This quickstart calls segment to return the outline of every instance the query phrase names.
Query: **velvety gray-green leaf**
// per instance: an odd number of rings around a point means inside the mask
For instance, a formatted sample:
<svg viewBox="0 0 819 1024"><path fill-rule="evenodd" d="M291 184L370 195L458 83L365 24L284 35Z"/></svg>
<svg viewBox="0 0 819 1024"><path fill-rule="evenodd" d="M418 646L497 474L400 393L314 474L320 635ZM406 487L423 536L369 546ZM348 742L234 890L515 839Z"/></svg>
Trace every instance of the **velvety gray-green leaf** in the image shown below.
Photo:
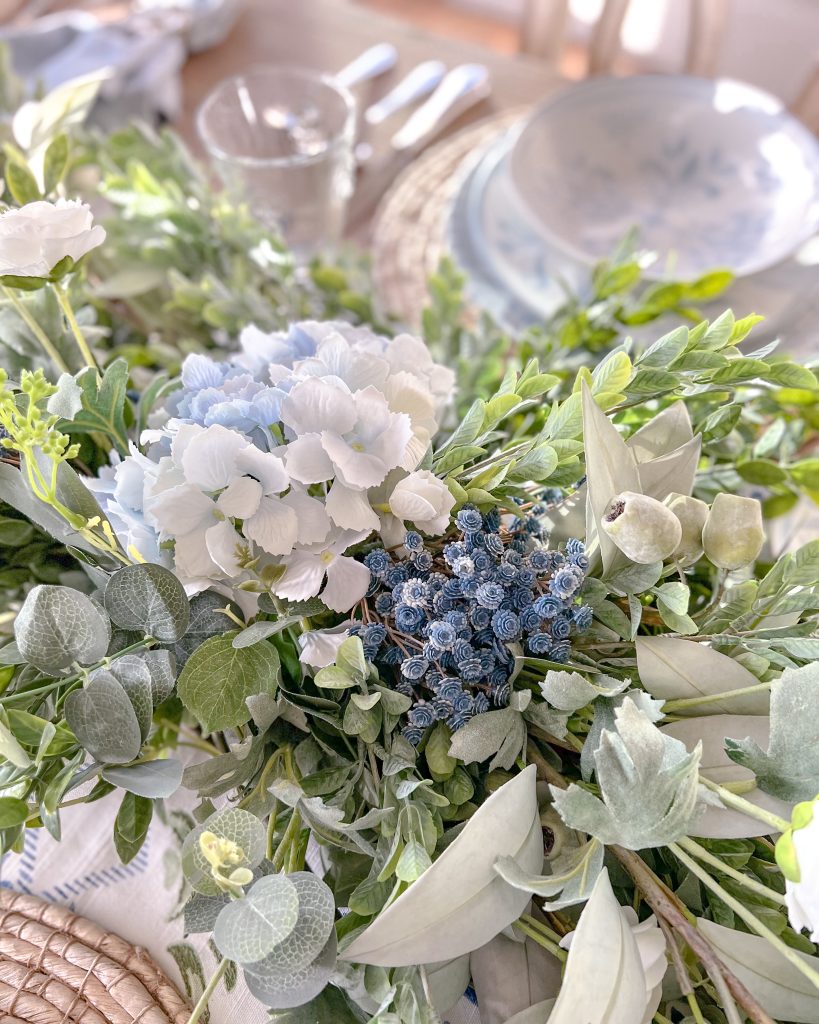
<svg viewBox="0 0 819 1024"><path fill-rule="evenodd" d="M102 778L114 785L137 795L153 799L163 799L171 796L181 786L183 770L181 762L176 757L143 762L128 766L110 767L103 770Z"/></svg>
<svg viewBox="0 0 819 1024"><path fill-rule="evenodd" d="M760 789L777 798L793 802L812 800L819 791L819 663L815 662L798 669L786 669L780 678L771 684L770 738L767 753L752 739L726 738L726 751L732 760L754 772Z"/></svg>

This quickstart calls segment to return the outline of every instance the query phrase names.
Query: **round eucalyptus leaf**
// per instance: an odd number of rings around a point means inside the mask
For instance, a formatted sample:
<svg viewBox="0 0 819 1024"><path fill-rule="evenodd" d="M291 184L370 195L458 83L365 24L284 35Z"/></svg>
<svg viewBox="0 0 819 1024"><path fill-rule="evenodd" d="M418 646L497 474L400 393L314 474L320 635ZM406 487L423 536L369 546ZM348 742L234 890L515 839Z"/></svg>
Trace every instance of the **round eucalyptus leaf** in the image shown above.
<svg viewBox="0 0 819 1024"><path fill-rule="evenodd" d="M124 629L142 630L145 634L164 642L176 642L184 635L188 627L190 616L189 604L183 586L172 572L160 565L147 563L124 567L113 574L106 585L104 598L106 610L114 623Z"/></svg>
<svg viewBox="0 0 819 1024"><path fill-rule="evenodd" d="M212 896L220 895L222 891L212 877L211 867L201 850L199 843L200 836L207 831L237 844L244 852L244 862L235 866L254 868L263 860L266 848L266 829L261 820L249 812L236 808L226 808L212 815L187 835L182 845L182 867L186 878L196 892Z"/></svg>
<svg viewBox="0 0 819 1024"><path fill-rule="evenodd" d="M168 650L149 650L139 655L146 665L150 674L153 706L155 707L164 702L173 692L176 674L174 657Z"/></svg>
<svg viewBox="0 0 819 1024"><path fill-rule="evenodd" d="M111 672L101 671L96 673L84 688L76 690L67 697L65 704L66 721L81 744L96 760L105 763L121 763L133 760L138 755L142 740L139 723L130 698L121 684Z"/></svg>
<svg viewBox="0 0 819 1024"><path fill-rule="evenodd" d="M295 885L285 873L261 877L242 898L227 904L218 915L213 931L213 940L223 956L240 964L251 964L264 958L274 947L287 942L300 917L299 896Z"/></svg>
<svg viewBox="0 0 819 1024"><path fill-rule="evenodd" d="M147 738L152 722L153 707L151 677L148 667L143 659L136 655L123 655L111 663L107 670L98 670L110 672L120 683L130 699L139 723L142 741Z"/></svg>
<svg viewBox="0 0 819 1024"><path fill-rule="evenodd" d="M335 969L337 950L336 932L334 928L326 944L315 961L297 970L278 967L267 958L251 966L244 966L245 980L249 990L263 1004L274 1009L286 1009L303 1005L319 994L326 985Z"/></svg>
<svg viewBox="0 0 819 1024"><path fill-rule="evenodd" d="M288 875L298 895L298 921L286 940L269 949L264 955L267 962L282 970L294 971L304 967L318 957L325 945L333 928L335 917L335 900L332 890L319 878L311 872L299 872Z"/></svg>
<svg viewBox="0 0 819 1024"><path fill-rule="evenodd" d="M243 619L241 609L223 595L211 590L206 590L194 596L189 602L190 618L188 628L183 638L173 646L173 652L176 662L177 672L181 670L192 653L209 637L224 634L229 621L223 611L227 606L237 618Z"/></svg>
<svg viewBox="0 0 819 1024"><path fill-rule="evenodd" d="M15 621L15 636L19 650L27 662L47 673L60 673L69 669L73 663L90 664L105 658L111 634L111 627L107 615L86 595L69 587L46 585L37 585L30 591Z"/></svg>

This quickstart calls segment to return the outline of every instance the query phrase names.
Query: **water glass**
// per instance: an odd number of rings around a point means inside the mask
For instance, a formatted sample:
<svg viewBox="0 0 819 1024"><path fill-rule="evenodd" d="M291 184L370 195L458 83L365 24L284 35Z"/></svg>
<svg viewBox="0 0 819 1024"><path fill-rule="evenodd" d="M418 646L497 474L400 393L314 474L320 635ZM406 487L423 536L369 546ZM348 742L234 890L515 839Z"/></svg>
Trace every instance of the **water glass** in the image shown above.
<svg viewBox="0 0 819 1024"><path fill-rule="evenodd" d="M346 205L353 189L354 167L355 102L349 90L327 75L298 67L255 67L242 74L223 81L204 101L197 114L197 130L223 183L236 198L245 202L264 223L282 236L296 257L303 260L332 248L341 235Z"/></svg>

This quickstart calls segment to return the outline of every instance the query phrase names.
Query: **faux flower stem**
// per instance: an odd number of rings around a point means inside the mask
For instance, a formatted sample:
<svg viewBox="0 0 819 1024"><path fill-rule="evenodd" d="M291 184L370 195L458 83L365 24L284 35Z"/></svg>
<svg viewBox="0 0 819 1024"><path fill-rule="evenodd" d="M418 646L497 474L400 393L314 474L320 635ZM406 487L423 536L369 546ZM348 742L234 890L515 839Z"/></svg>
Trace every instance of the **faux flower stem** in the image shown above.
<svg viewBox="0 0 819 1024"><path fill-rule="evenodd" d="M688 919L676 902L674 894L665 887L637 853L618 846L610 846L609 850L618 860L643 892L645 900L658 917L662 916L674 930L678 932L706 969L725 1005L730 1005L729 999L735 1000L755 1024L776 1024L773 1020L740 980L726 966L702 934ZM731 1024L737 1024L738 1016L728 1014Z"/></svg>
<svg viewBox="0 0 819 1024"><path fill-rule="evenodd" d="M531 927L520 919L513 924L519 931L563 962L565 962L567 955L565 951L541 932Z"/></svg>
<svg viewBox="0 0 819 1024"><path fill-rule="evenodd" d="M62 285L55 284L54 289L57 300L68 323L84 361L85 365L98 370L98 366L85 337L77 321L66 290Z"/></svg>
<svg viewBox="0 0 819 1024"><path fill-rule="evenodd" d="M56 348L46 333L12 289L3 286L3 292L15 310L34 336L56 368L60 373L69 372L69 368Z"/></svg>
<svg viewBox="0 0 819 1024"><path fill-rule="evenodd" d="M768 681L732 690L695 697L678 699L667 701L664 706L664 712L673 713L696 707L713 703L735 697L768 691L772 683Z"/></svg>
<svg viewBox="0 0 819 1024"><path fill-rule="evenodd" d="M689 992L687 995L687 1000L696 1024L706 1024L705 1020L695 994L694 992Z"/></svg>
<svg viewBox="0 0 819 1024"><path fill-rule="evenodd" d="M714 782L700 775L700 783L717 794L725 806L737 810L746 815L757 819L770 826L773 831L781 833L790 828L790 822L779 816L769 812Z"/></svg>
<svg viewBox="0 0 819 1024"><path fill-rule="evenodd" d="M695 860L687 855L678 843L670 843L668 848L702 883L716 895L755 933L765 939L819 990L819 973L801 958L797 952L787 945L739 901L728 892Z"/></svg>
<svg viewBox="0 0 819 1024"><path fill-rule="evenodd" d="M683 837L679 842L679 846L695 857L721 873L726 875L749 890L782 906L786 904L784 896L760 882L740 872L706 850L700 844L688 837Z"/></svg>
<svg viewBox="0 0 819 1024"><path fill-rule="evenodd" d="M231 964L230 960L223 958L202 993L188 1020L187 1024L197 1024L201 1016L206 1009L210 998Z"/></svg>
<svg viewBox="0 0 819 1024"><path fill-rule="evenodd" d="M302 823L300 814L294 808L284 834L273 858L273 866L276 871L281 870L285 862L292 843L296 842L301 828Z"/></svg>
<svg viewBox="0 0 819 1024"><path fill-rule="evenodd" d="M152 646L155 641L149 638L138 641L124 648L115 654L102 659L96 663L84 668L82 675L74 675L61 678L39 687L3 695L0 699L0 706L18 699L26 699L33 696L49 693L64 686L69 686L81 682L85 675L97 669L106 667L113 661L127 654Z"/></svg>

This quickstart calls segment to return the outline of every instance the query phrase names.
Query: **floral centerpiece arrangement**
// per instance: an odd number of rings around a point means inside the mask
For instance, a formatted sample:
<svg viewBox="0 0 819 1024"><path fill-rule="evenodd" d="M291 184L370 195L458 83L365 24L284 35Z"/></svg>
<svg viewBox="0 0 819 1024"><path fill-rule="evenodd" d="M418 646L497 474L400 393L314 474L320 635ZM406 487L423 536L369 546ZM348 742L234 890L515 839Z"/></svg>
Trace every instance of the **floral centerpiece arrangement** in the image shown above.
<svg viewBox="0 0 819 1024"><path fill-rule="evenodd" d="M11 546L57 552L50 577L35 552L4 617L9 631L0 649L0 847L13 855L31 827L62 836L62 808L78 801L119 801L113 840L124 862L137 855L154 816L180 787L190 792L196 820L181 849L186 882L185 931L211 935L218 963L190 1018L199 1020L218 982L235 968L274 1020L434 1024L472 986L485 1024L689 1024L819 1020L819 810L819 637L819 539L780 553L765 546L769 519L819 491L815 413L819 384L812 371L747 338L759 318L724 316L672 329L643 350L626 341L588 365L554 355L543 367L511 341L493 350L505 369L487 390L468 366L459 378L440 356L460 329L438 310L425 339L338 320L296 320L278 331L251 322L219 339L220 352L190 352L173 378L106 353L103 321L89 318L84 263L107 245L85 204L50 198L58 156L51 141L37 170L12 172L15 187L39 194L0 213L0 282L17 331L49 367L0 370L0 498L9 508L0 525Z"/></svg>

